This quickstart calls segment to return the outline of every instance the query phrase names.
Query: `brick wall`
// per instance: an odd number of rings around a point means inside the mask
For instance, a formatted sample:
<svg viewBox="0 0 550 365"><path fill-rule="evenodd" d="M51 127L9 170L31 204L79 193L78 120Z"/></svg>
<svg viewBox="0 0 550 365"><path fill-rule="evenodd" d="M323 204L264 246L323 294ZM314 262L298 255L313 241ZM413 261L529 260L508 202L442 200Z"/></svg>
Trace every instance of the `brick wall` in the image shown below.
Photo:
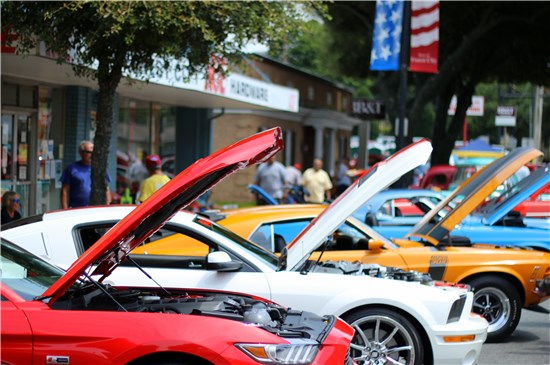
<svg viewBox="0 0 550 365"><path fill-rule="evenodd" d="M261 130L271 128L278 126L284 130L290 130L294 132L295 136L294 141L295 157L298 162L302 160L301 150L300 145L302 144L303 136L302 124L296 122L284 121L259 115L249 114L234 114L232 115L225 115L213 121L213 151L215 151L237 141L252 135ZM217 202L254 203L254 197L247 188L247 185L253 183L256 167L251 167L240 171L227 178L221 182L212 189L212 193L211 202ZM277 154L277 159L282 162L283 160L282 151Z"/></svg>

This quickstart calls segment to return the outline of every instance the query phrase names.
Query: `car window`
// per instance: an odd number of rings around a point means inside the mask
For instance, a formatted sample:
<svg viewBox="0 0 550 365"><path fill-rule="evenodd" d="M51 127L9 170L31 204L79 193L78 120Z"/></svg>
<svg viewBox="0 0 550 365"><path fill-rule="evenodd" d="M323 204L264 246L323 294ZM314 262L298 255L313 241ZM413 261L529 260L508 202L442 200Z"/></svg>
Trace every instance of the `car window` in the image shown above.
<svg viewBox="0 0 550 365"><path fill-rule="evenodd" d="M290 243L311 221L313 219L302 219L304 220L289 221L283 222L273 223L273 235L278 235L282 237L286 243ZM274 236L270 239L274 240Z"/></svg>
<svg viewBox="0 0 550 365"><path fill-rule="evenodd" d="M262 262L275 270L278 266L278 256L274 255L271 251L264 248L259 245L240 236L234 232L218 224L198 216L194 220L194 222L231 241L235 244L243 248L259 260L264 261ZM237 257L234 253L228 250L225 250L232 258Z"/></svg>
<svg viewBox="0 0 550 365"><path fill-rule="evenodd" d="M308 219L295 220L264 224L251 236L251 240L256 243L253 239L258 239L260 236L257 232L268 235L273 242L277 242L277 236L280 236L286 243L290 243L310 222L313 219L307 218ZM331 247L332 250L345 249L364 249L368 241L371 237L348 222L344 222L335 232L334 237L340 246L335 246ZM355 244L347 246L343 245L345 238L342 237L350 238ZM280 249L274 248L274 252L280 252ZM269 247L274 247L271 243Z"/></svg>
<svg viewBox="0 0 550 365"><path fill-rule="evenodd" d="M65 273L62 270L48 263L7 241L2 240L0 267L2 285L7 286L27 301L39 296Z"/></svg>
<svg viewBox="0 0 550 365"><path fill-rule="evenodd" d="M273 243L272 224L262 224L257 230L253 232L249 239L253 242L270 251L274 251Z"/></svg>
<svg viewBox="0 0 550 365"><path fill-rule="evenodd" d="M204 258L210 252L214 251L216 247L213 247L199 239L189 235L174 231L165 227L156 232L143 243L132 251L133 254L145 254L168 255L191 256Z"/></svg>
<svg viewBox="0 0 550 365"><path fill-rule="evenodd" d="M392 214L392 205L391 201L387 200L389 201L385 201L380 207L378 211L379 214L391 216Z"/></svg>

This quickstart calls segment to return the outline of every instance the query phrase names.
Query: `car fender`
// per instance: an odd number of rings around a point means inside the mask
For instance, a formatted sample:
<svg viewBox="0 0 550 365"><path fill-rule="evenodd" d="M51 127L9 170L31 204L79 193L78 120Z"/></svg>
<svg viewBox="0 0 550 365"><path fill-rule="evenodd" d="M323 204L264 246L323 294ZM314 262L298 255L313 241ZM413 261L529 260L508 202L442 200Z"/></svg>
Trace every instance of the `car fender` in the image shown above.
<svg viewBox="0 0 550 365"><path fill-rule="evenodd" d="M497 266L482 266L484 267L476 266L478 267L473 267L466 270L461 270L460 275L456 276L455 282L459 283L463 283L472 277L495 275L500 276L505 276L514 278L516 282L514 284L520 291L520 293L524 298L525 296L524 288L529 286L518 272L510 268L505 268ZM536 284L533 282L533 288Z"/></svg>
<svg viewBox="0 0 550 365"><path fill-rule="evenodd" d="M145 342L133 347L121 353L117 358L112 360L112 365L124 365L141 358L163 353L173 353L175 358L178 355L191 355L195 357L199 357L202 360L206 360L211 362L219 356L219 354L211 349L207 344L200 346L195 343L182 343L181 341L171 340L162 341ZM222 359L218 358L216 364Z"/></svg>
<svg viewBox="0 0 550 365"><path fill-rule="evenodd" d="M456 290L449 291L435 289L429 286L417 283L363 276L356 276L348 275L341 277L331 274L310 273L301 276L308 277L308 286L322 292L329 292L333 295L325 295L323 300L318 300L314 303L302 304L301 307L320 313L330 313L340 316L353 310L365 306L384 306L396 308L416 318L424 326L429 326L446 323L448 312L453 302L459 298L459 293L465 292ZM280 303L287 304L284 300L275 300ZM299 298L303 302L306 297ZM328 280L332 277L337 280ZM408 298L405 302L402 297Z"/></svg>

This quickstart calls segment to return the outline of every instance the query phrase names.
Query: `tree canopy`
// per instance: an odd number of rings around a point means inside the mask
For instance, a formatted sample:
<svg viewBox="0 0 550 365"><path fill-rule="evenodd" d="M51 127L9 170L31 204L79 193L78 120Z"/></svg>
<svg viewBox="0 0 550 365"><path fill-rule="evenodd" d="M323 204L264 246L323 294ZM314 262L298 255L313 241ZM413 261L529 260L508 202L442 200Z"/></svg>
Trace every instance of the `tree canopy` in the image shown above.
<svg viewBox="0 0 550 365"><path fill-rule="evenodd" d="M448 159L455 141L460 137L465 114L478 85L485 83L531 84L550 87L550 21L550 2L458 2L440 1L440 14L439 69L438 74L409 73L407 109L411 129L410 136L428 133L434 145L432 162L445 163ZM355 85L371 83L370 92L366 92L365 88L359 91L360 96L374 95L385 99L390 120L394 120L398 113L398 100L399 72L372 72L369 68L375 5L374 1L338 1L328 4L330 19L324 23L327 29L321 35L325 42L320 46L324 49L314 56L330 65L330 70L325 70L321 67L312 68L315 62L296 64L341 81L346 77L355 79ZM317 43L297 43L295 51L290 44L290 60L300 60L291 56L294 51L304 53L304 47L315 47ZM447 116L448 106L453 95L458 97L457 111L454 117ZM518 139L528 135L529 128L517 128L514 132Z"/></svg>
<svg viewBox="0 0 550 365"><path fill-rule="evenodd" d="M132 74L145 75L159 67L167 68L172 60L179 61L176 67L186 70L189 75L202 71L214 55L228 57L238 54L249 41L254 40L261 43L279 39L292 30L301 28L305 14L316 11L324 14L325 5L319 2L255 1L238 2L228 1L72 1L68 2L38 1L3 1L1 5L3 31L9 30L17 36L17 52L23 54L36 47L39 41L43 41L48 49L59 56L58 61L65 62L70 55L76 75L97 80L98 88L97 125L92 163L92 190L90 205L105 203L106 167L113 122L113 102L118 85L124 77ZM165 61L159 66L158 59Z"/></svg>

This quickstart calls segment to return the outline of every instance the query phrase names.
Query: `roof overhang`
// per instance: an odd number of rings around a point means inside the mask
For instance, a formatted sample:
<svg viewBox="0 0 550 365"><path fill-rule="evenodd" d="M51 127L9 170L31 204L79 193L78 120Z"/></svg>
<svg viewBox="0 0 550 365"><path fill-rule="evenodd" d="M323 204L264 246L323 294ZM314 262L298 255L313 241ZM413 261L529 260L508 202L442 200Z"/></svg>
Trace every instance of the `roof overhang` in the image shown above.
<svg viewBox="0 0 550 365"><path fill-rule="evenodd" d="M299 104L299 90L269 83L236 74L230 74L221 80L223 87L218 87L209 92L204 78L199 77L190 82L171 80L164 75L153 78L148 82L126 79L121 82L117 89L118 94L122 96L161 103L196 108L222 108L260 110L280 110L290 112L297 112ZM18 55L6 53L2 53L1 66L1 73L3 81L25 82L53 86L83 86L98 90L97 82L91 79L75 76L70 64L66 63L60 64L51 58L37 55Z"/></svg>

